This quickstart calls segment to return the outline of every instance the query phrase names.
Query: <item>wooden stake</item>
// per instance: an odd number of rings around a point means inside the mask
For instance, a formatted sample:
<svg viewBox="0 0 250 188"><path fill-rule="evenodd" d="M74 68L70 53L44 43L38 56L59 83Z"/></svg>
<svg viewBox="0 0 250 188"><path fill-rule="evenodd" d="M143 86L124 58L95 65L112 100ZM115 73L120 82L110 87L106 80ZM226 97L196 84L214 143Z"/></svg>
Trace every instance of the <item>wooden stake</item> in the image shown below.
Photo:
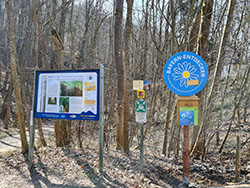
<svg viewBox="0 0 250 188"><path fill-rule="evenodd" d="M184 132L183 149L183 177L184 183L189 184L189 126L184 126Z"/></svg>
<svg viewBox="0 0 250 188"><path fill-rule="evenodd" d="M103 173L103 162L104 144L104 67L101 63L100 68L100 112L99 129L99 172L102 173Z"/></svg>
<svg viewBox="0 0 250 188"><path fill-rule="evenodd" d="M237 135L237 139L236 154L235 169L235 181L238 182L240 181L240 170L241 166L240 161L240 139L239 135Z"/></svg>
<svg viewBox="0 0 250 188"><path fill-rule="evenodd" d="M188 185L189 183L189 157L189 147L190 143L189 138L189 129L191 125L184 125L183 130L184 137L183 142L183 184ZM180 116L180 108L183 107L197 107L198 109L199 102L199 98L196 96L177 96L177 119L178 125L180 120L179 114ZM196 118L198 118L197 116ZM198 122L197 123L198 125Z"/></svg>

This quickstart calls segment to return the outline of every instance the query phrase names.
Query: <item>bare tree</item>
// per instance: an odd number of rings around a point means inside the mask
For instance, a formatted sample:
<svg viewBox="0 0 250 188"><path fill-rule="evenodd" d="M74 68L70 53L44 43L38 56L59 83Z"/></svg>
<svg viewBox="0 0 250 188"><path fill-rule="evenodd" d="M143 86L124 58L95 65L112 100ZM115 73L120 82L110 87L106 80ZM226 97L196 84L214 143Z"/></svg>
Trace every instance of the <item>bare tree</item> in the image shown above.
<svg viewBox="0 0 250 188"><path fill-rule="evenodd" d="M123 81L124 79L123 66L122 62L123 58L122 52L123 54L122 45L122 33L123 23L122 25L123 17L123 5L124 1L122 0L116 0L116 2L114 12L115 19L114 42L115 57L116 69L118 77L117 82L117 89L118 87L117 94L117 118L116 122L117 128L116 138L117 144L116 148L119 149L123 148L123 143L122 124L122 116L123 106L122 101L124 84Z"/></svg>
<svg viewBox="0 0 250 188"><path fill-rule="evenodd" d="M129 140L128 136L129 136L128 132L129 116L129 93L130 73L129 69L130 55L130 44L132 29L132 13L134 0L127 0L127 16L126 21L124 38L125 40L125 52L123 69L124 75L123 102L123 113L122 117L123 125L123 148L126 153L130 152L129 151Z"/></svg>
<svg viewBox="0 0 250 188"><path fill-rule="evenodd" d="M193 151L196 149L196 145L198 144L198 140L200 136L202 130L207 129L209 125L210 119L211 111L213 108L213 106L211 102L212 97L216 95L216 93L212 91L214 91L215 81L218 80L221 75L222 64L219 64L221 58L223 58L223 56L225 53L225 49L222 48L226 43L228 40L232 18L235 5L235 0L231 0L228 2L227 15L223 29L223 31L220 44L219 51L217 58L217 61L215 67L214 74L214 78L207 97L207 101L206 104L209 105L209 111L205 110L205 113L202 115L205 117L201 123L201 127L200 128L196 139L196 143L194 144ZM207 105L203 108L207 109ZM217 86L216 89L218 89L218 85L215 86Z"/></svg>
<svg viewBox="0 0 250 188"><path fill-rule="evenodd" d="M21 103L20 88L20 84L18 79L17 68L18 61L17 57L15 41L14 32L14 21L13 17L12 0L6 0L5 2L6 4L8 20L9 43L10 58L11 62L11 66L13 81L15 96L15 98L17 106L17 112L19 125L21 141L22 145L22 153L27 153L29 148L28 145L24 124L22 108Z"/></svg>

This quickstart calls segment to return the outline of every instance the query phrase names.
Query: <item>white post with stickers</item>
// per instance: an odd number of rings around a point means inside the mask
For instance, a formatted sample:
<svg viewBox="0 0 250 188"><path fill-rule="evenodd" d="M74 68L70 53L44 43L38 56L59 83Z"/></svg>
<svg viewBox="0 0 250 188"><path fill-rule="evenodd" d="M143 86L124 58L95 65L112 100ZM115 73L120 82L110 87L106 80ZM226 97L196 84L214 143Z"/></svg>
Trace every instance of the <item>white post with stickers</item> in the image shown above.
<svg viewBox="0 0 250 188"><path fill-rule="evenodd" d="M147 121L146 105L146 101L142 99L138 100L140 101L136 101L136 122L140 123L140 172L143 173L143 166L144 150L144 125Z"/></svg>
<svg viewBox="0 0 250 188"><path fill-rule="evenodd" d="M145 96L145 92L144 87L145 89L145 82L148 89L149 88L150 82L148 81L138 80L134 80L133 85L133 90L136 90L137 92L137 98L139 99L141 99L136 101L136 109L135 114L136 122L140 124L140 172L143 173L143 167L144 149L144 125L147 121L147 116L146 101L144 100Z"/></svg>

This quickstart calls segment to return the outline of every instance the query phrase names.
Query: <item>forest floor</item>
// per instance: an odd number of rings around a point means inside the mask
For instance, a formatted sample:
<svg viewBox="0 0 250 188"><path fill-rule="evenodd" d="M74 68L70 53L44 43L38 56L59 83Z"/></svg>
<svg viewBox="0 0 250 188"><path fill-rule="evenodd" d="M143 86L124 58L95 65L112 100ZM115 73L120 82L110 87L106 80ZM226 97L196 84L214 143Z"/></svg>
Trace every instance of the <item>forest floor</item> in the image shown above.
<svg viewBox="0 0 250 188"><path fill-rule="evenodd" d="M162 138L163 129L159 128L155 129L153 134L159 134L159 137L152 137L151 133L145 141L144 158L144 172L140 174L139 163L140 152L135 143L131 148L130 154L126 155L121 151L115 149L115 141L111 142L112 144L105 148L104 155L104 166L103 173L99 172L99 153L98 130L92 134L84 133L83 149L75 148L76 143L66 147L56 148L54 140L54 130L53 125L44 125L44 132L48 146L43 148L36 140L36 149L34 153L34 167L30 171L28 168L27 156L20 153L20 141L17 129L13 128L6 130L0 127L0 187L5 188L9 187L14 188L18 187L27 188L84 188L92 187L137 188L182 187L182 159L178 157L167 157L161 154L161 143L159 138ZM190 182L189 187L232 187L250 187L250 155L247 151L247 148L243 148L241 159L242 168L241 171L241 182L234 184L234 156L233 152L224 153L220 156L216 153L208 153L207 159L203 161L190 158Z"/></svg>

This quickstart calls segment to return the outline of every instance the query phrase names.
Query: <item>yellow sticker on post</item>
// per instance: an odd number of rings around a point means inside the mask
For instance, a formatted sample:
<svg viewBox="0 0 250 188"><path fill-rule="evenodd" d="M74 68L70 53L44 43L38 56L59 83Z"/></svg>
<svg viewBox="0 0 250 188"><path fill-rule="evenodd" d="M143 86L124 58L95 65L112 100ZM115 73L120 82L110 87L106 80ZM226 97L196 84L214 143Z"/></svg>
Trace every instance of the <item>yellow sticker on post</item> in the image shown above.
<svg viewBox="0 0 250 188"><path fill-rule="evenodd" d="M199 80L187 80L187 86L194 86L199 84Z"/></svg>
<svg viewBox="0 0 250 188"><path fill-rule="evenodd" d="M143 90L138 90L137 93L137 98L145 98L145 91Z"/></svg>

